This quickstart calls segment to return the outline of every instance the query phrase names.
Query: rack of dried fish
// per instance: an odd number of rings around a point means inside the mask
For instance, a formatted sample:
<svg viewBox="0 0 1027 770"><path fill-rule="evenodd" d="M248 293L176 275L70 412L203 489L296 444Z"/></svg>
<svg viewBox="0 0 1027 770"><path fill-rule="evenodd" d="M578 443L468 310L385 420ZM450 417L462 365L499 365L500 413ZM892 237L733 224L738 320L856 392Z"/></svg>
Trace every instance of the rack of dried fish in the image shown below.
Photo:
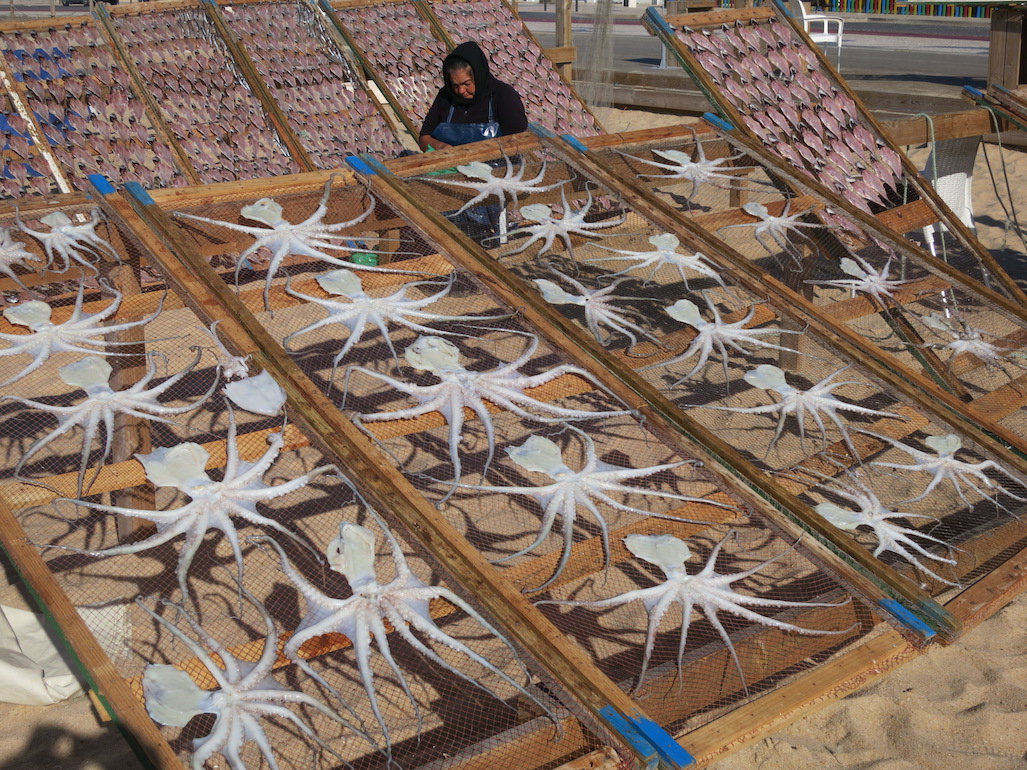
<svg viewBox="0 0 1027 770"><path fill-rule="evenodd" d="M529 120L551 131L581 137L591 136L601 133L601 126L571 86L547 57L531 33L504 0L428 0L427 4L450 49L467 38L477 40L488 54L497 76L518 85Z"/></svg>
<svg viewBox="0 0 1027 770"><path fill-rule="evenodd" d="M382 157L394 157L404 150L395 130L382 114L380 106L354 71L347 58L349 51L336 29L313 4L297 1L255 0L248 2L219 4L218 9L228 28L237 36L316 168L327 169L342 167L348 155L370 152Z"/></svg>
<svg viewBox="0 0 1027 770"><path fill-rule="evenodd" d="M885 132L813 42L780 4L759 8L663 18L649 9L643 19L645 26L665 44L729 123L809 178L819 180L835 194L865 213L876 214L907 206L903 234L948 261L976 262L972 274L1005 296L1024 302L1023 294L911 164L889 140Z"/></svg>
<svg viewBox="0 0 1027 770"><path fill-rule="evenodd" d="M97 10L98 17L110 25L127 62L135 71L202 182L223 181L294 172L302 169L287 146L294 137L285 137L288 128L274 123L268 113L268 101L259 84L248 82L208 12L209 3L188 0L151 7L137 5Z"/></svg>
<svg viewBox="0 0 1027 770"><path fill-rule="evenodd" d="M5 168L0 186L5 199L87 188L87 175L98 173L114 179L134 180L149 186L182 185L197 181L180 157L161 123L133 87L131 75L101 27L91 17L66 17L58 27L50 19L4 23L0 32L0 44L4 51L4 63L0 68L5 84Z"/></svg>

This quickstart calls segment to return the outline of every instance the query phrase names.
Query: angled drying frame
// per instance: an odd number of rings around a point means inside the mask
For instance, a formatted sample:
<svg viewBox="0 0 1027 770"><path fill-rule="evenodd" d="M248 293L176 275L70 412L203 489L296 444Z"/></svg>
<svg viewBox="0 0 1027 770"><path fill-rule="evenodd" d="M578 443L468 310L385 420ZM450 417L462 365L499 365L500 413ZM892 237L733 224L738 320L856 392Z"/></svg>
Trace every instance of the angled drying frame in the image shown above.
<svg viewBox="0 0 1027 770"><path fill-rule="evenodd" d="M924 223L904 233L919 244L929 237L923 228L930 227L940 243L940 252L948 257L978 264L973 274L993 290L1022 303L1026 299L1021 289L1008 277L898 148L891 145L888 135L814 43L779 3L770 7L663 18L651 8L642 19L645 27L665 44L717 108L723 118L754 141L758 141L810 178L820 178L850 203L873 215L918 200L925 205Z"/></svg>

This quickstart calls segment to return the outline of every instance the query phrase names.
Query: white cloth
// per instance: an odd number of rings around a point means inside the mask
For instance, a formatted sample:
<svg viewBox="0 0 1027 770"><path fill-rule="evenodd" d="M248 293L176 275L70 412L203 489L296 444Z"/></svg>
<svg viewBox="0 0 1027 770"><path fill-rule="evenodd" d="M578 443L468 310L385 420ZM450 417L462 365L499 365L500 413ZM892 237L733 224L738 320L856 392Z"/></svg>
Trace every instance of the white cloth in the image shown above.
<svg viewBox="0 0 1027 770"><path fill-rule="evenodd" d="M0 701L24 705L48 705L82 694L82 687L61 653L51 640L40 615L27 611L0 605Z"/></svg>

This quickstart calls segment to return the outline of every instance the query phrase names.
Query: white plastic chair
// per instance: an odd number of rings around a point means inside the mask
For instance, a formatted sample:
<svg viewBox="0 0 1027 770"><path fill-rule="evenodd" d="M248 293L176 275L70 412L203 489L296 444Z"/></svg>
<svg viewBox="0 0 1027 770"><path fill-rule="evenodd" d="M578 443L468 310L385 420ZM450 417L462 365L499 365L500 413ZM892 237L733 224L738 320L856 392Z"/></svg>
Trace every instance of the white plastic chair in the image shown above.
<svg viewBox="0 0 1027 770"><path fill-rule="evenodd" d="M807 13L804 3L799 0L787 0L788 11L796 20L800 21L804 30L809 35L813 42L822 47L826 44L833 44L837 46L837 59L836 68L840 71L842 40L844 21L843 17L820 14L811 14Z"/></svg>
<svg viewBox="0 0 1027 770"><path fill-rule="evenodd" d="M973 172L980 143L980 136L936 141L922 173L956 216L975 234L972 204L972 190ZM937 257L936 236L948 230L941 222L924 228L924 235L931 253Z"/></svg>

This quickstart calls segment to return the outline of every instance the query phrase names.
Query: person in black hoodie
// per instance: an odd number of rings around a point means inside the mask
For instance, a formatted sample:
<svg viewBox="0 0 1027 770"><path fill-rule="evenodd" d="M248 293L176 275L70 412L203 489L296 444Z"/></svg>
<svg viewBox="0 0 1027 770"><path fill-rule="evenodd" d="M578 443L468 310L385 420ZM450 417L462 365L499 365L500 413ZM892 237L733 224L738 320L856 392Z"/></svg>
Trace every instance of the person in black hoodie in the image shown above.
<svg viewBox="0 0 1027 770"><path fill-rule="evenodd" d="M444 82L427 114L420 133L419 145L425 152L429 148L440 149L504 135L520 133L527 129L527 119L521 98L514 87L497 79L491 74L487 58L477 43L471 41L462 43L444 60L442 68Z"/></svg>

